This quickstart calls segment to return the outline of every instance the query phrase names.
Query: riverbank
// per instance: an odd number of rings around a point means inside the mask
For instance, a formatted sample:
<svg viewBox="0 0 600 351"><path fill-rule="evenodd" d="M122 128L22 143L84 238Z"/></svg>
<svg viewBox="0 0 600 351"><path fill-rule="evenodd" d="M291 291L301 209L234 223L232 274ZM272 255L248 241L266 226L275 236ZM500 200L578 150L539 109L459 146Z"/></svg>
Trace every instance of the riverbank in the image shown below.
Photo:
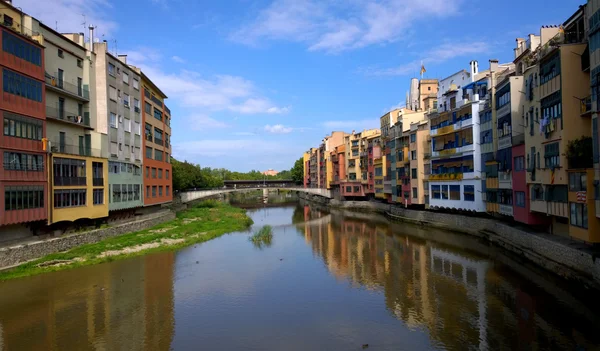
<svg viewBox="0 0 600 351"><path fill-rule="evenodd" d="M600 291L600 254L599 250L567 238L548 234L530 232L523 229L492 218L472 217L467 215L440 213L441 212L408 209L392 204L364 201L344 201L332 200L313 195L300 194L301 198L331 207L355 211L380 213L392 220L412 223L422 226L442 229L464 234L472 235L485 240L489 243L509 251L565 279L576 282L582 286Z"/></svg>
<svg viewBox="0 0 600 351"><path fill-rule="evenodd" d="M0 271L0 281L17 278L48 272L101 263L160 251L173 250L194 244L207 241L227 233L246 229L252 224L252 220L247 216L244 210L216 201L205 201L178 213L175 218L147 229L107 238L98 242L81 245L64 252L53 253L4 271Z"/></svg>

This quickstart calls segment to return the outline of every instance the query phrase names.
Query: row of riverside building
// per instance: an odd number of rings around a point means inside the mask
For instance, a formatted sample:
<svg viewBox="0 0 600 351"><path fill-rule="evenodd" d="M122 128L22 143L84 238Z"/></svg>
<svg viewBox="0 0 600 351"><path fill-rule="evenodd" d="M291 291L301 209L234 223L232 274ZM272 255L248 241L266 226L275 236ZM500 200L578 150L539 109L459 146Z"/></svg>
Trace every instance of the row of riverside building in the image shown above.
<svg viewBox="0 0 600 351"><path fill-rule="evenodd" d="M0 60L2 95L0 102L0 118L3 129L0 142L0 241L79 221L98 223L112 216L131 215L142 209L172 202L170 126L171 114L164 101L167 97L139 68L128 64L126 55L112 55L105 41L94 40L94 28L90 26L88 39L81 33L61 34L4 0L0 2Z"/></svg>
<svg viewBox="0 0 600 351"><path fill-rule="evenodd" d="M593 0L580 7L561 25L542 26L539 33L516 39L513 61L505 64L490 59L488 69L480 70L478 61L471 61L469 70L462 70L442 79L412 79L405 107L392 110L380 117L380 128L348 133L337 131L325 137L319 147L311 149L304 154L305 175L304 186L331 189L336 199L376 199L415 208L485 213L529 226L533 229L572 238L589 243L600 243L600 179L598 119L600 88L600 0Z"/></svg>

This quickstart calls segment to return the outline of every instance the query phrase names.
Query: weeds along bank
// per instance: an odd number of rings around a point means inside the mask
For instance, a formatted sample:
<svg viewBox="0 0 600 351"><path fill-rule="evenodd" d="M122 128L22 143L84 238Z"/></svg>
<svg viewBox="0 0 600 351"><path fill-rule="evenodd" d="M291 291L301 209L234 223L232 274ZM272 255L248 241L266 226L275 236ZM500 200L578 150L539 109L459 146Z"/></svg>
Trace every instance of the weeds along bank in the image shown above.
<svg viewBox="0 0 600 351"><path fill-rule="evenodd" d="M147 229L111 237L97 242L84 244L63 252L52 253L10 269L0 272L0 280L5 280L88 265L96 264L154 252L172 250L213 239L227 233L244 230L252 226L252 219L246 215L245 210L214 200L208 200L196 204L183 211L177 213L175 218ZM90 235L88 232L79 235ZM55 238L60 240L65 238Z"/></svg>

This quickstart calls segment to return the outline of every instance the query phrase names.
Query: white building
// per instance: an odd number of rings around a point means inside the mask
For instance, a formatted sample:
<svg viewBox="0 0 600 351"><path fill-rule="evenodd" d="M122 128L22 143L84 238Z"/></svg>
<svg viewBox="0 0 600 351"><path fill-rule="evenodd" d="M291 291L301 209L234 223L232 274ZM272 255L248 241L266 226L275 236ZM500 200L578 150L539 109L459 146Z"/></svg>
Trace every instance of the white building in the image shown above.
<svg viewBox="0 0 600 351"><path fill-rule="evenodd" d="M480 212L485 212L485 205L482 194L482 180L481 150L479 145L480 133L480 124L479 113L484 107L484 97L487 92L487 71L479 72L477 61L470 61L470 72L460 71L440 81L438 96L438 111L429 115L430 123L430 133L432 140L431 173L429 177L430 201L430 208L447 208Z"/></svg>

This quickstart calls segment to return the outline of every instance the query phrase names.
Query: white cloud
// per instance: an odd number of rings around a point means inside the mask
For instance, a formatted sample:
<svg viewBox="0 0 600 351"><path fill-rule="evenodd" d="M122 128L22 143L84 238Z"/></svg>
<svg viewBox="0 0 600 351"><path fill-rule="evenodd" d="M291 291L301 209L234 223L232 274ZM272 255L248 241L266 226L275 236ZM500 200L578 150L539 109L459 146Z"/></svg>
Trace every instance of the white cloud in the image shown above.
<svg viewBox="0 0 600 351"><path fill-rule="evenodd" d="M436 65L458 57L474 55L490 51L490 46L487 42L479 41L472 42L466 41L461 42L449 43L444 43L424 53L422 60L416 60L391 68L380 69L370 68L362 70L366 75L381 76L399 76L418 73L421 67L422 62L427 70L428 65Z"/></svg>
<svg viewBox="0 0 600 351"><path fill-rule="evenodd" d="M174 55L176 56L172 56L172 60L178 63L185 63L186 61L182 58L178 56Z"/></svg>
<svg viewBox="0 0 600 351"><path fill-rule="evenodd" d="M329 52L338 52L378 44L383 44L396 41L402 38L416 22L449 16L456 14L464 0L383 0L378 2L360 1L286 0L274 0L258 13L251 22L244 25L232 33L230 39L248 45L257 45L262 40L285 40L306 43L310 50L321 50Z"/></svg>
<svg viewBox="0 0 600 351"><path fill-rule="evenodd" d="M265 131L269 133L276 134L287 134L292 132L294 128L289 127L285 127L285 126L281 124L277 124L275 125L266 125L264 128Z"/></svg>
<svg viewBox="0 0 600 351"><path fill-rule="evenodd" d="M130 50L128 57L131 63L141 68L144 72L170 99L179 102L183 107L194 108L201 108L207 111L229 111L244 114L280 114L287 113L290 108L278 106L260 94L254 83L242 77L229 75L219 75L206 77L199 73L187 70L182 70L177 73L168 73L162 70L160 66L162 57L147 49Z"/></svg>
<svg viewBox="0 0 600 351"><path fill-rule="evenodd" d="M233 135L238 136L252 136L256 135L256 133L250 132L236 132L232 133Z"/></svg>
<svg viewBox="0 0 600 351"><path fill-rule="evenodd" d="M14 5L22 8L24 12L36 18L53 29L58 28L58 31L62 33L73 32L77 33L81 32L88 33L88 26L93 25L97 27L96 34L99 38L102 34L108 35L113 34L117 27L116 23L110 19L109 11L112 11L112 6L108 0L57 0L51 1L29 0L14 1ZM86 24L85 29L83 24L84 20L84 14Z"/></svg>
<svg viewBox="0 0 600 351"><path fill-rule="evenodd" d="M195 115L188 117L188 120L190 129L200 131L208 129L213 129L230 127L227 123L212 118L206 115L199 114L201 115Z"/></svg>

